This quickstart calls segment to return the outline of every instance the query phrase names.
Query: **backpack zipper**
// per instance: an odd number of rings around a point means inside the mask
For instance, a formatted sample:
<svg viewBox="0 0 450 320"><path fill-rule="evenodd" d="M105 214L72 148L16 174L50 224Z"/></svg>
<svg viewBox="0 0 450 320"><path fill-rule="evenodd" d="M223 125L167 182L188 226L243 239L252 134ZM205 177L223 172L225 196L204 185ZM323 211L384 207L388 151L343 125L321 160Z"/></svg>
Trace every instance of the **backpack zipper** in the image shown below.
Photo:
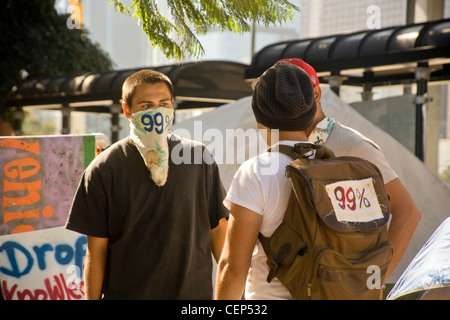
<svg viewBox="0 0 450 320"><path fill-rule="evenodd" d="M314 262L314 266L311 270L312 274L308 276L309 280L306 288L307 292L307 300L311 300L312 294L312 286L317 276L317 271L319 263L320 258L325 254L328 252L333 251L330 249L322 249L321 251L311 258L311 259L306 270L309 270L310 265Z"/></svg>
<svg viewBox="0 0 450 320"><path fill-rule="evenodd" d="M312 284L310 283L312 282L308 283L307 288L307 300L311 300L312 293L311 288Z"/></svg>

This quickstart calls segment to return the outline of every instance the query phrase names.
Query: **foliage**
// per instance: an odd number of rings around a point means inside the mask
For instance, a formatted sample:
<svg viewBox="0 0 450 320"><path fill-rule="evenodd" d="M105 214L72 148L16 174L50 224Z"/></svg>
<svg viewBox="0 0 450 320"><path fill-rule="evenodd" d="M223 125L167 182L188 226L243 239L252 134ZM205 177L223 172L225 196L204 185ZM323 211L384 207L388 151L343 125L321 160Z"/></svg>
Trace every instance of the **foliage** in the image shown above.
<svg viewBox="0 0 450 320"><path fill-rule="evenodd" d="M293 18L293 11L299 9L287 0L167 0L167 7L169 14L164 16L157 0L133 0L129 6L125 6L121 0L110 0L111 5L122 14L132 15L133 18L137 18L142 26L143 31L148 37L152 43L153 47L158 46L165 56L170 59L182 60L186 58L186 54L196 59L204 55L204 49L194 34L205 34L209 29L218 28L223 31L227 30L237 33L250 32L252 21L258 22L266 26L280 24Z"/></svg>
<svg viewBox="0 0 450 320"><path fill-rule="evenodd" d="M98 45L91 42L88 37L88 33L85 29L68 28L69 15L58 15L54 6L56 0L0 0L0 71L0 116L6 117L4 105L14 85L18 85L22 79L21 74L27 73L29 77L54 76L79 73L110 70L113 64L107 54L100 49Z"/></svg>

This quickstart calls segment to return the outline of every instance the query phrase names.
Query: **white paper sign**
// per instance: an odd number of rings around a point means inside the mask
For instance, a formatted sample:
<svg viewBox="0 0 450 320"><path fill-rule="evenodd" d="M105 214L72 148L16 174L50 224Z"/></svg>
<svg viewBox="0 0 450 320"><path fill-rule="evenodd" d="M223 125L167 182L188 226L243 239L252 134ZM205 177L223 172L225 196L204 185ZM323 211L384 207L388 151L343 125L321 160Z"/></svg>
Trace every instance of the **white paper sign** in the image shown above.
<svg viewBox="0 0 450 320"><path fill-rule="evenodd" d="M325 186L326 190L331 201L338 221L345 222L366 222L383 218L383 215L378 200L373 183L371 178L360 180L351 180L341 181L331 184Z"/></svg>
<svg viewBox="0 0 450 320"><path fill-rule="evenodd" d="M86 236L66 229L62 226L40 230L0 236L0 277L1 291L5 300L81 300L85 298L84 291L83 271L87 241Z"/></svg>

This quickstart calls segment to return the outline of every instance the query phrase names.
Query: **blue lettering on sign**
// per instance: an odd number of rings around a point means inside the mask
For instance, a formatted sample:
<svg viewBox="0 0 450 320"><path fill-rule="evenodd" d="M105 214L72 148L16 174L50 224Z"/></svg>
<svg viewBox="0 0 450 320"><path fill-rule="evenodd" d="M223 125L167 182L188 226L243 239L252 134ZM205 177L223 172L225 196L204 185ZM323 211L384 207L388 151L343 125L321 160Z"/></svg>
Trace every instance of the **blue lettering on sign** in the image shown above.
<svg viewBox="0 0 450 320"><path fill-rule="evenodd" d="M144 114L141 118L141 123L145 125L144 129L148 132L152 132L154 128L156 132L156 133L161 134L164 130L164 119L163 115L159 112L158 112L153 115L153 118L151 114Z"/></svg>
<svg viewBox="0 0 450 320"><path fill-rule="evenodd" d="M28 250L18 243L13 241L6 241L0 248L0 252L6 251L7 256L10 263L11 268L9 269L0 265L0 271L5 274L11 276L18 278L29 273L33 265L33 259L31 255ZM16 256L16 252L21 252L25 257L27 262L25 268L21 271L18 265Z"/></svg>
<svg viewBox="0 0 450 320"><path fill-rule="evenodd" d="M49 252L53 252L52 254L56 262L61 265L69 265L74 259L74 264L81 270L83 270L82 266L86 251L87 240L86 236L81 236L76 240L74 248L73 246L66 244L59 244L54 246L50 243L46 243L40 246L33 246L34 254L36 258L38 268L44 271L47 267L46 263L47 259L50 255ZM9 266L4 265L6 259L2 259L0 263L0 272L11 277L19 278L30 273L34 264L33 254L26 248L20 244L14 241L6 241L0 248L0 253L5 250ZM19 266L18 254L22 254L26 261L24 266Z"/></svg>
<svg viewBox="0 0 450 320"><path fill-rule="evenodd" d="M53 251L53 247L49 244L45 244L40 247L36 246L33 246L33 249L36 255L39 269L42 270L46 269L45 258L45 252L48 251Z"/></svg>

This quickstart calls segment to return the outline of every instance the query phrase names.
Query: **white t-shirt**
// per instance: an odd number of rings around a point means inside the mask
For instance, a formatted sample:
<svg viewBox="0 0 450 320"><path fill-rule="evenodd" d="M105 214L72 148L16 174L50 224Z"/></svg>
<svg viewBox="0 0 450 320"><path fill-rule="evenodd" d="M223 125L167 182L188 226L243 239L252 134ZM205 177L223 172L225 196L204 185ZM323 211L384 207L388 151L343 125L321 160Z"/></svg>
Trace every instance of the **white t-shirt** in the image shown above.
<svg viewBox="0 0 450 320"><path fill-rule="evenodd" d="M242 164L236 173L230 187L224 203L229 210L231 202L244 207L262 215L262 223L260 231L265 237L269 237L281 223L286 210L292 189L291 184L285 174L285 168L293 159L279 152L264 152L258 156L250 159ZM252 256L251 264L247 278L245 296L245 300L263 300L292 299L290 293L281 283L276 277L269 284L266 280L270 268L266 265L267 258L261 243L257 240ZM279 144L294 146L297 142L310 143L303 141L280 141Z"/></svg>
<svg viewBox="0 0 450 320"><path fill-rule="evenodd" d="M383 177L384 185L399 177L396 173L390 166L381 150L377 144L363 135L359 132L349 127L347 127L337 122L335 124L324 145L333 151L336 157L343 156L354 156L369 160L371 162L376 165L381 172Z"/></svg>
<svg viewBox="0 0 450 320"><path fill-rule="evenodd" d="M243 206L263 216L260 232L267 238L271 235L282 221L289 199L292 188L288 179L285 175L285 168L292 160L289 156L276 152L266 152L243 163L235 175L223 204L230 209L230 202ZM327 118L317 125L323 130L319 137L309 137L312 143L319 139L338 156L355 156L367 159L376 165L382 173L385 184L398 177L392 169L378 146L372 141L356 131L339 123L329 122ZM267 259L263 248L258 239L252 255L251 264L247 279L245 296L246 300L262 299L260 300L293 299L287 290L275 277L269 285L266 280L269 269L266 263ZM292 146L302 141L281 141L278 143Z"/></svg>

